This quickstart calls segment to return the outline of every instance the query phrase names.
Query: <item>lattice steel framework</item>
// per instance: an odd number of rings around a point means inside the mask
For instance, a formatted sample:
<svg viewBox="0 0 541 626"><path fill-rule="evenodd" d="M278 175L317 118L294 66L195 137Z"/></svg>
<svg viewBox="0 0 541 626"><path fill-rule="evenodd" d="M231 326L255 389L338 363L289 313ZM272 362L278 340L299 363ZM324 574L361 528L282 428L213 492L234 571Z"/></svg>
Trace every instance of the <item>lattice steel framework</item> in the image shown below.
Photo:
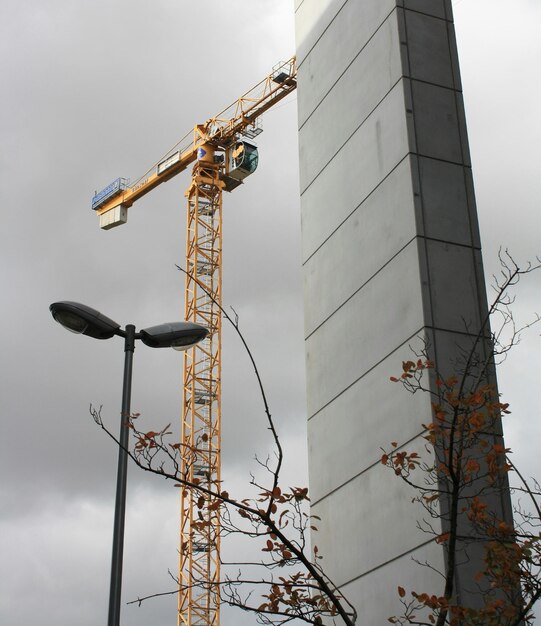
<svg viewBox="0 0 541 626"><path fill-rule="evenodd" d="M240 137L254 138L261 132L259 117L296 89L296 61L294 57L275 66L270 74L219 114L196 126L142 176L131 184L121 177L93 197L92 206L99 216L100 227L107 230L127 222L127 209L153 189L177 175L195 162L191 184L188 190L186 301L185 318L208 326L209 334L205 342L185 354L182 425L183 458L181 471L189 482L197 480L208 486L220 484L220 464L221 330L220 310L216 303L221 304L222 192L228 180L228 190L234 189L228 167L229 151ZM198 508L199 495L186 489L181 495L180 562L179 626L219 626L219 535L220 523L218 511ZM214 162L214 151L224 159L220 165ZM210 297L201 286L208 290Z"/></svg>
<svg viewBox="0 0 541 626"><path fill-rule="evenodd" d="M182 474L189 480L210 488L220 484L221 385L221 318L222 248L222 191L224 184L220 179L221 165L200 161L194 166L191 184L186 194L188 199L186 266L186 290L185 319L205 325L209 328L209 336L196 347L185 353L182 428L182 441L183 447ZM198 505L199 493L192 489L182 490L180 521L180 588L178 610L178 626L219 626L220 535L219 510L210 510L207 502L201 510Z"/></svg>

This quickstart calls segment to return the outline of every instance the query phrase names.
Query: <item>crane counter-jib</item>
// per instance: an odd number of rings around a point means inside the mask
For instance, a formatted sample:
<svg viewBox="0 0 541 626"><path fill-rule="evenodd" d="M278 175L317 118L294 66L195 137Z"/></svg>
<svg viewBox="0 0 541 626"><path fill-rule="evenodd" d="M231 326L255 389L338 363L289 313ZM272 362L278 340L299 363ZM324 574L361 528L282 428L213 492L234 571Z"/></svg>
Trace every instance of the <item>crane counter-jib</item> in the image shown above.
<svg viewBox="0 0 541 626"><path fill-rule="evenodd" d="M144 176L131 186L122 178L117 179L93 197L92 206L100 218L100 226L105 230L126 222L127 218L127 209L135 202L155 188L183 171L205 153L205 146L224 150L243 134L254 136L262 131L254 126L261 115L296 88L296 62L294 57L289 60L276 66L271 74L219 114L205 123L194 127L192 140L177 151L171 151Z"/></svg>

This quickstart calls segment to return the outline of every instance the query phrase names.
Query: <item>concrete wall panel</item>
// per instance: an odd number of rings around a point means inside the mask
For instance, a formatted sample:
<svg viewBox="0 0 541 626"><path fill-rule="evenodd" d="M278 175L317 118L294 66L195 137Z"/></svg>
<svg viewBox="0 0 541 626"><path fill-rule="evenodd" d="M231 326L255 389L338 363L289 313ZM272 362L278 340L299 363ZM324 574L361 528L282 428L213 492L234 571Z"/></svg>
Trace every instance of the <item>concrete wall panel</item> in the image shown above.
<svg viewBox="0 0 541 626"><path fill-rule="evenodd" d="M385 21L365 47L362 55L358 56L339 79L307 120L300 128L300 146L310 143L303 138L317 134L319 138L320 151L300 149L301 167L304 179L308 181L312 180L338 151L377 106L398 81L402 73L402 66L398 41L398 31L395 12ZM326 65L326 74L333 75L333 70L329 60ZM360 75L366 78L362 82L356 79Z"/></svg>
<svg viewBox="0 0 541 626"><path fill-rule="evenodd" d="M427 306L425 312L427 325L460 333L465 332L476 334L480 328L480 315L478 293L478 270L476 256L471 248L433 240L420 240L420 257L423 270L423 285L426 292L424 301Z"/></svg>
<svg viewBox="0 0 541 626"><path fill-rule="evenodd" d="M427 515L421 504L412 501L416 492L394 474L394 472L378 462L374 467L353 479L321 500L311 504L313 513L326 522L317 532L317 545L322 555L332 555L332 560L340 564L334 576L334 582L341 585L395 558L399 555L422 546L427 540L426 534L417 527L417 521L424 519ZM406 450L423 452L425 440L420 438L408 444ZM391 505L393 511L400 511L400 516L389 515ZM439 530L439 520L431 520Z"/></svg>
<svg viewBox="0 0 541 626"><path fill-rule="evenodd" d="M333 86L372 38L391 13L395 12L395 0L380 0L378 4L363 2L341 2L341 7L317 41L317 46L311 48L306 57L301 52L306 46L301 45L298 60L299 65L303 65L306 78L305 88L298 93L299 128L306 120ZM309 40L314 45L314 34ZM338 38L341 45L335 45Z"/></svg>
<svg viewBox="0 0 541 626"><path fill-rule="evenodd" d="M378 462L381 456L381 448L388 449L391 442L397 440L408 441L418 436L431 410L429 395L418 393L410 396L399 384L390 381L390 377L400 375L402 361L411 358L410 344L421 348L421 341L414 339L396 348L385 360L369 371L337 397L333 402L311 417L308 422L308 436L311 482L311 498L315 502Z"/></svg>
<svg viewBox="0 0 541 626"><path fill-rule="evenodd" d="M409 70L409 75L412 79L424 81L449 88L454 88L453 68L451 62L447 22L441 19L412 11L405 11L405 31L408 44L407 59ZM401 11L399 15L404 15Z"/></svg>
<svg viewBox="0 0 541 626"><path fill-rule="evenodd" d="M427 237L469 246L480 246L478 229L476 220L471 219L475 209L475 204L473 196L473 184L471 172L460 165L428 158L420 157L413 159L415 194L422 199L420 211L419 233Z"/></svg>
<svg viewBox="0 0 541 626"><path fill-rule="evenodd" d="M312 254L329 236L407 155L409 150L402 85L398 84L319 174L316 179L309 180L301 168L303 250L303 259ZM300 138L300 150L305 151L310 145L319 144L319 135L315 130L311 133L303 133Z"/></svg>
<svg viewBox="0 0 541 626"><path fill-rule="evenodd" d="M386 262L394 257L416 235L410 159L406 158L389 175L337 229L329 238L304 264L305 292L310 295L311 306L305 308L305 332L307 336L377 272Z"/></svg>
<svg viewBox="0 0 541 626"><path fill-rule="evenodd" d="M443 555L440 547L433 543L429 543L411 552L401 555L397 555L393 561L360 577L343 587L344 594L349 598L354 598L358 614L357 624L365 626L381 626L388 623L389 617L401 614L401 606L397 590L399 585L404 587L407 591L406 599L411 599L409 591L426 592L431 594L439 594L438 582L439 578L437 574L429 571L418 563L431 563L438 571L443 571Z"/></svg>
<svg viewBox="0 0 541 626"><path fill-rule="evenodd" d="M480 362L484 363L488 354L486 345L476 342L476 337L465 333L449 332L451 331L438 329L437 330L429 329L426 334L429 339L429 347L431 356L437 360L441 375L445 377L456 375L456 367L453 361L443 359L443 356L451 354L461 358L463 363L465 357L473 350Z"/></svg>
<svg viewBox="0 0 541 626"><path fill-rule="evenodd" d="M295 32L297 52L297 60L300 65L304 58L317 43L325 31L341 9L348 0L303 0L296 8Z"/></svg>
<svg viewBox="0 0 541 626"><path fill-rule="evenodd" d="M446 18L446 0L397 0L397 5L413 11L424 13L428 15L435 16L444 19Z"/></svg>
<svg viewBox="0 0 541 626"><path fill-rule="evenodd" d="M406 98L411 94L411 101L408 108L411 112L409 118L414 123L416 143L413 150L424 156L463 164L463 155L456 98L454 91L430 84L413 81L408 81L411 91L406 90Z"/></svg>
<svg viewBox="0 0 541 626"><path fill-rule="evenodd" d="M383 267L375 279L371 280L339 309L306 340L306 358L307 368L311 373L307 385L308 415L312 415L324 406L407 339L416 335L424 325L422 297L417 246L413 241L390 263ZM324 368L317 365L332 358L333 368ZM311 306L310 293L305 300L306 308ZM368 327L372 332L366 333Z"/></svg>

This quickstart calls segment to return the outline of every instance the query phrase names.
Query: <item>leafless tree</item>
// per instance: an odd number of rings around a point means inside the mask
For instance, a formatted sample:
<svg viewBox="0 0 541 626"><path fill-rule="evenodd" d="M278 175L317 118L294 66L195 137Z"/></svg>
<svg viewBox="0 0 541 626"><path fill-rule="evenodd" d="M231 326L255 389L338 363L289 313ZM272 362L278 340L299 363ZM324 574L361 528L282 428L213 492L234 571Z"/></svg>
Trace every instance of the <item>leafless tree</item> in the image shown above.
<svg viewBox="0 0 541 626"><path fill-rule="evenodd" d="M396 624L434 625L511 626L533 623L533 607L541 595L540 485L525 479L509 458L509 451L502 446L501 417L509 408L499 399L493 376L495 365L504 358L526 328L539 321L539 317L519 329L512 314L513 299L510 291L523 276L541 268L541 263L520 268L508 254L501 255L502 273L495 282L495 296L487 315L468 347L458 348L455 362L442 364L430 360L430 345L426 344L414 359L403 362L401 374L392 380L411 393L423 392L431 395L432 421L424 426L425 452L407 452L394 443L382 456L381 462L417 492L417 501L422 504L427 515L417 524L444 549L446 557L439 594L397 587L404 611L388 620ZM196 491L201 525L208 524L205 509L220 510L222 538L239 534L260 545L261 560L223 564L235 570L218 582L222 602L256 614L260 624L279 625L298 619L315 625L338 621L350 626L355 625L358 613L324 572L317 546L310 547L309 534L318 522L308 511L308 489L304 487L283 488L281 481L283 450L256 362L241 331L237 314L221 311L236 332L252 364L263 403L265 418L274 443L274 455L257 463L264 478L251 477L248 485L258 491L255 497L233 497L219 485L188 478L181 461L197 464L197 451L172 440L169 425L159 431L144 432L137 425L137 415L127 416L133 436L133 445L127 452L139 468L171 481L179 488ZM456 601L456 578L458 569L479 549L483 549L483 568L469 581L473 600L470 604ZM516 504L514 526L493 503L502 492L522 494L529 502ZM95 421L119 444L102 420L100 411L92 410ZM141 597L136 602L179 591L175 590ZM518 478L517 484L509 488L509 472ZM496 332L490 332L490 320L499 319ZM209 581L199 580L195 584L205 589ZM420 564L437 571L431 563Z"/></svg>
<svg viewBox="0 0 541 626"><path fill-rule="evenodd" d="M310 516L308 491L306 487L282 488L281 473L284 459L282 445L270 409L261 375L251 350L240 328L238 315L234 312L230 313L214 301L236 333L252 365L263 404L264 417L274 445L274 453L265 460L256 459L262 479L252 474L248 485L258 493L253 497L235 497L222 489L221 484L190 478L186 468L198 464L197 450L173 440L169 424L158 431L142 431L137 425L138 414L126 416L132 433L132 446L126 451L134 463L141 469L171 481L176 487L195 491L198 495L197 502L199 521L193 522L202 528L210 523L205 511L220 511L220 538L240 535L252 541L260 541L261 559L253 562L222 563L227 571L236 573L227 574L217 583L222 602L256 614L260 624L281 625L297 619L317 625L338 620L347 626L354 626L357 616L356 611L326 574L321 565L321 556L316 545L310 546L309 533L317 530L315 516ZM103 421L100 410L91 407L92 416L98 425L120 446L118 441ZM133 602L140 603L150 598L178 593L183 583L175 575L176 590L141 597ZM207 589L209 581L197 580L195 585ZM211 298L211 294L200 284Z"/></svg>

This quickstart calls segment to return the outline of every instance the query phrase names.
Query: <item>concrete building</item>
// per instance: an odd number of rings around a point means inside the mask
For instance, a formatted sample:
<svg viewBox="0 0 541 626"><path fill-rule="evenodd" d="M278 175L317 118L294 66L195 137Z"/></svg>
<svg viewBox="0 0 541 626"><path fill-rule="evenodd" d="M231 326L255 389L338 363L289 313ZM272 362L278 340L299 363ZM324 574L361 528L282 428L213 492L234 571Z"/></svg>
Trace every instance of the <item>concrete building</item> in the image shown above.
<svg viewBox="0 0 541 626"><path fill-rule="evenodd" d="M316 540L327 571L357 608L362 626L380 625L399 610L397 584L420 591L442 592L436 573L413 562L412 558L443 568L444 551L416 526L422 514L411 502L411 495L393 473L380 464L381 450L394 440L410 448L423 445L421 424L431 420L430 398L425 394L408 395L390 381L421 336L429 340L432 354L443 368L456 356L457 348L476 335L487 309L473 185L450 0L295 0L298 65L298 99L305 312L310 483L313 511L323 519Z"/></svg>

